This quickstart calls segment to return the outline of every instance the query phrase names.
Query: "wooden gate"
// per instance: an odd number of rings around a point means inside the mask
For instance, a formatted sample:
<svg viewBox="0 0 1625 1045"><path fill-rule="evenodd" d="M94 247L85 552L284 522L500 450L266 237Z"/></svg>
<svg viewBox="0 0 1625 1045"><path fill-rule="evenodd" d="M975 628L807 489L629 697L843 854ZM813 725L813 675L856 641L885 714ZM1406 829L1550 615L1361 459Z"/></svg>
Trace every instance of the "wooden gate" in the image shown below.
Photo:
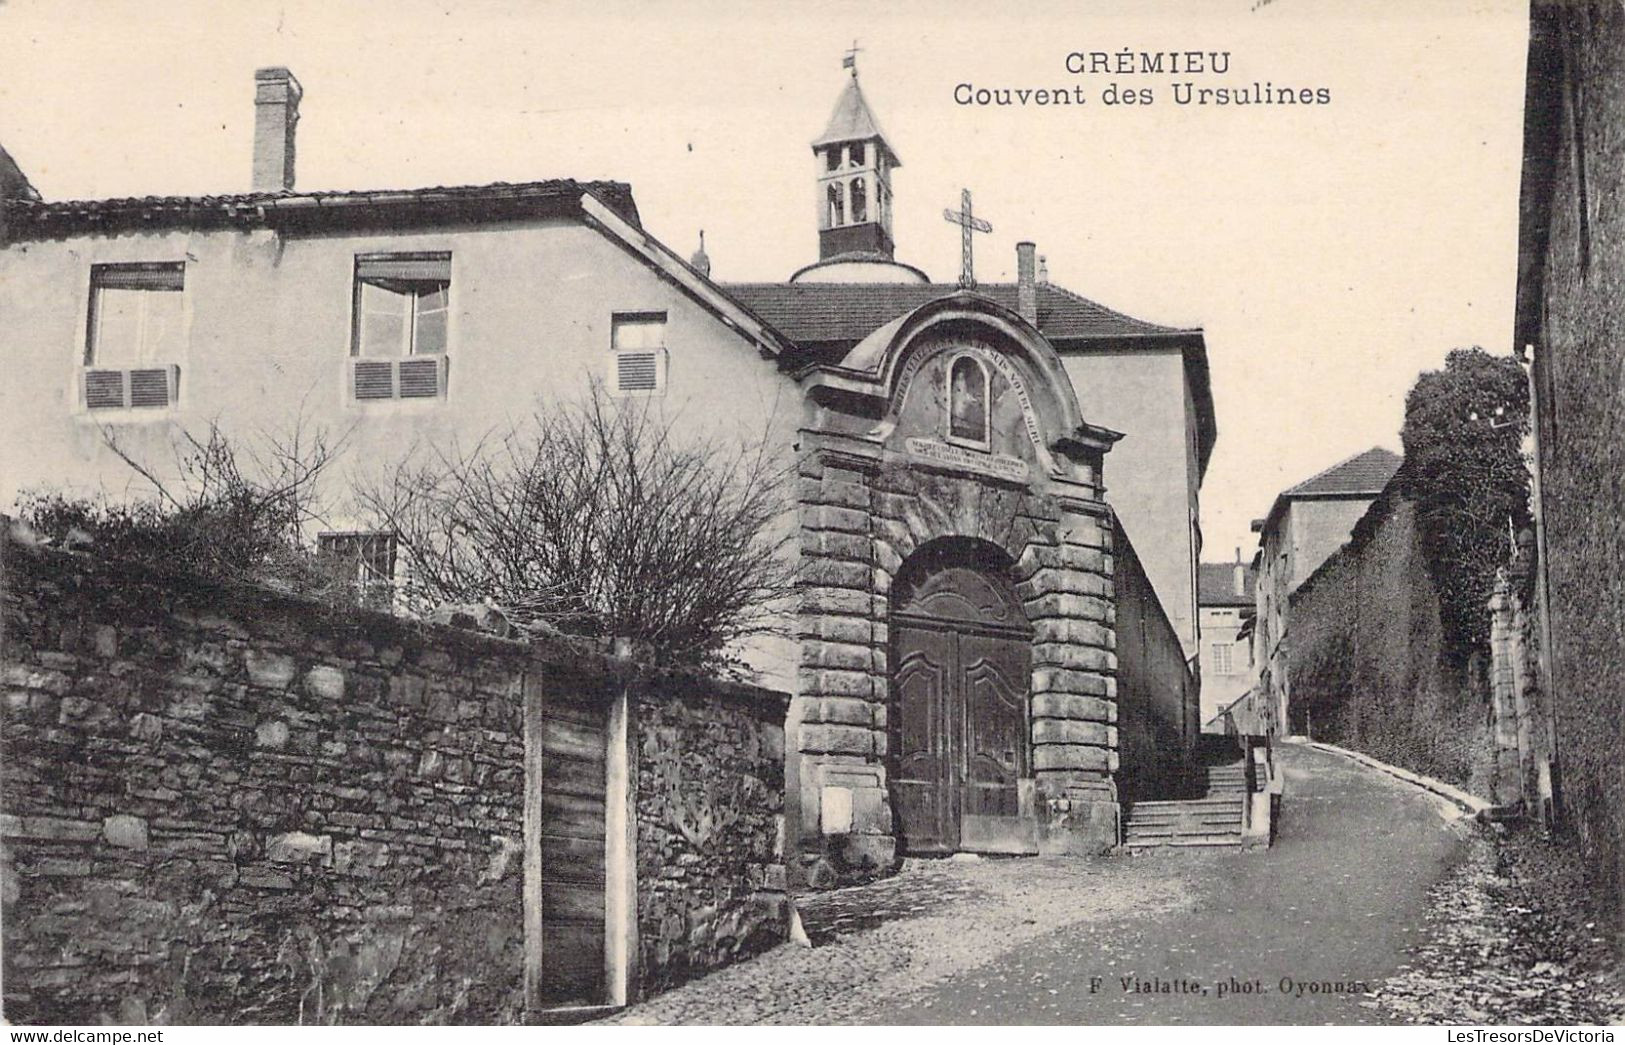
<svg viewBox="0 0 1625 1045"><path fill-rule="evenodd" d="M1030 633L1013 592L1000 575L972 566L929 563L900 587L893 616L894 660L890 777L902 848L907 854L970 851L1014 853L1037 852L1033 819L1027 701L1030 672Z"/></svg>
<svg viewBox="0 0 1625 1045"><path fill-rule="evenodd" d="M569 702L569 694L552 695L544 707L542 728L541 833L543 948L541 1002L552 1005L591 1005L603 1003L605 991L606 713L601 700L592 704Z"/></svg>

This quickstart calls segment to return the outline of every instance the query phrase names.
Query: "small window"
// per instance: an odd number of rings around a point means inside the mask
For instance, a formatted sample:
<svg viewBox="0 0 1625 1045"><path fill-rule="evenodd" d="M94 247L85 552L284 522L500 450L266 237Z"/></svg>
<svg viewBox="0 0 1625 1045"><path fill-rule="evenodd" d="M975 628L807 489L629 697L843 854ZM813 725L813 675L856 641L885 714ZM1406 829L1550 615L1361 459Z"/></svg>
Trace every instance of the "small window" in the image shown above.
<svg viewBox="0 0 1625 1045"><path fill-rule="evenodd" d="M184 263L93 265L91 272L91 296L85 365L101 367L131 367L172 362L180 357L182 348Z"/></svg>
<svg viewBox="0 0 1625 1045"><path fill-rule="evenodd" d="M824 154L826 162L826 170L830 171L834 171L839 169L841 162L841 148L837 145L827 147Z"/></svg>
<svg viewBox="0 0 1625 1045"><path fill-rule="evenodd" d="M393 602L397 549L397 539L392 533L324 533L318 537L318 555L329 566L336 581L352 587L360 604L375 609L387 610Z"/></svg>
<svg viewBox="0 0 1625 1045"><path fill-rule="evenodd" d="M962 355L954 360L949 370L948 401L948 437L950 441L968 444L984 449L990 447L988 414L989 382L988 373L977 360L967 355Z"/></svg>
<svg viewBox="0 0 1625 1045"><path fill-rule="evenodd" d="M1212 659L1215 675L1226 676L1234 674L1231 645L1227 644L1217 643L1212 646Z"/></svg>
<svg viewBox="0 0 1625 1045"><path fill-rule="evenodd" d="M441 355L447 351L447 344L451 263L450 253L421 254L361 255L355 261L355 315L352 356L375 358L394 358L416 355Z"/></svg>
<svg viewBox="0 0 1625 1045"><path fill-rule="evenodd" d="M860 167L864 165L866 157L866 153L865 144L861 142L855 142L849 145L849 165L852 167Z"/></svg>
<svg viewBox="0 0 1625 1045"><path fill-rule="evenodd" d="M827 193L827 226L833 228L844 224L843 188L841 184L836 183L828 186Z"/></svg>
<svg viewBox="0 0 1625 1045"><path fill-rule="evenodd" d="M666 338L666 313L623 313L612 316L610 389L614 395L656 395L664 393L667 363Z"/></svg>
<svg viewBox="0 0 1625 1045"><path fill-rule="evenodd" d="M173 405L178 393L179 361L185 347L183 299L184 262L92 265L87 337L83 362L82 401L88 409L164 408Z"/></svg>
<svg viewBox="0 0 1625 1045"><path fill-rule="evenodd" d="M865 180L861 177L852 179L851 186L851 219L853 223L862 223L867 221L867 204Z"/></svg>

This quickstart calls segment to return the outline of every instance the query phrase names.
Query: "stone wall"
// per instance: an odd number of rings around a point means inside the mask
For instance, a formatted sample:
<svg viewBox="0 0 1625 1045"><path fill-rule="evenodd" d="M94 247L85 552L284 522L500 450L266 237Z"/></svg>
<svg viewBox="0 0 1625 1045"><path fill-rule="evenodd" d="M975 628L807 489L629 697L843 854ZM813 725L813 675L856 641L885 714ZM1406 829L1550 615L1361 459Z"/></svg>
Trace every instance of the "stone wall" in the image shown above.
<svg viewBox="0 0 1625 1045"><path fill-rule="evenodd" d="M1117 523L1113 531L1116 634L1118 729L1121 766L1119 785L1126 800L1172 794L1183 786L1199 728L1198 685L1185 658L1181 642L1157 598L1124 529Z"/></svg>
<svg viewBox="0 0 1625 1045"><path fill-rule="evenodd" d="M3 862L5 1015L12 1022L517 1023L525 1012L526 702L555 668L620 677L636 693L637 780L638 908L654 918L642 964L655 987L671 978L664 968L709 968L785 935L779 840L783 696L696 680L650 680L625 665L563 643L529 645L357 611L342 612L256 589L221 587L3 540L5 709L0 799ZM669 787L711 795L671 874L664 863L691 799Z"/></svg>
<svg viewBox="0 0 1625 1045"><path fill-rule="evenodd" d="M1467 664L1451 663L1443 656L1438 601L1425 566L1412 504L1390 486L1357 525L1349 543L1331 557L1292 595L1287 639L1293 722L1305 722L1312 738L1332 742L1481 793L1487 793L1492 760L1487 693L1478 672Z"/></svg>
<svg viewBox="0 0 1625 1045"><path fill-rule="evenodd" d="M653 993L777 944L785 938L788 913L783 845L784 704L779 701L737 698L714 686L688 692L673 700L668 688L690 689L678 681L640 695L636 716L639 752L636 798L640 827L637 844L639 890L637 918L639 942L638 977L644 994Z"/></svg>
<svg viewBox="0 0 1625 1045"><path fill-rule="evenodd" d="M1625 400L1619 392L1625 354L1625 205L1625 137L1617 133L1625 118L1625 13L1617 2L1536 5L1537 29L1548 29L1552 75L1529 88L1547 98L1553 166L1546 212L1535 219L1547 226L1540 266L1542 278L1519 289L1531 295L1520 310L1540 323L1528 336L1535 346L1554 704L1562 812L1620 918L1615 930L1625 942L1625 778L1618 769L1625 737L1625 501ZM1525 203L1540 197L1525 180Z"/></svg>

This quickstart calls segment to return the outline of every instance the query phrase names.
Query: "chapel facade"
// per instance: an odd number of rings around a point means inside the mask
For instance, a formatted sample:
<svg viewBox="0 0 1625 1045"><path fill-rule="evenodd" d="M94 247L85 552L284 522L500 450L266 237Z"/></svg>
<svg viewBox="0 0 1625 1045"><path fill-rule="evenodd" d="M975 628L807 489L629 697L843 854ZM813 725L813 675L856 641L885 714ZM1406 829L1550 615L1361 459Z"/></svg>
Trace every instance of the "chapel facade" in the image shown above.
<svg viewBox="0 0 1625 1045"><path fill-rule="evenodd" d="M1177 433L1136 424L1141 441L1173 435L1180 463L1200 471L1213 438L1201 332L1158 327L1120 315L1052 285L1039 273L1034 245L1018 246L1018 283L977 287L968 270L958 286L939 284L893 255L892 176L902 163L867 103L854 70L823 133L813 140L820 256L781 284L728 284L735 297L798 344L793 372L805 406L797 445L801 596L787 772L792 826L812 881L888 867L901 855L952 853L1077 854L1117 845L1123 799L1171 786L1189 764L1198 728L1197 680L1182 640L1108 496L1107 464L1124 433L1085 411L1075 385L1103 360L1161 341L1126 367L1143 367L1159 347L1178 361ZM1165 470L1141 481L1171 487L1180 503L1172 527L1172 575L1194 570L1194 479ZM1193 395L1188 360L1201 363Z"/></svg>

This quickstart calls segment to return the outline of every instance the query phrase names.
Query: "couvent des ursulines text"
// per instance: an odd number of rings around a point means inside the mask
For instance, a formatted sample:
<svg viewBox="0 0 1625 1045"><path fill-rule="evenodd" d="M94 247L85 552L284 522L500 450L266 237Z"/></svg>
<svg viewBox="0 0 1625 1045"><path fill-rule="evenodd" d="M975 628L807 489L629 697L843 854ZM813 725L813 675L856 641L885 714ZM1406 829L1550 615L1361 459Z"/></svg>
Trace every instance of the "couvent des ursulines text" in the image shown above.
<svg viewBox="0 0 1625 1045"><path fill-rule="evenodd" d="M961 82L954 85L953 98L956 105L978 107L1072 106L1076 105L1145 106L1167 99L1180 106L1318 106L1332 103L1331 88L1317 85L1285 84L1259 78L1245 80L1213 79L1231 74L1232 52L1219 50L1169 50L1151 51L1126 48L1118 50L1076 50L1065 52L1061 63L1069 76L1086 79L1045 85L998 85ZM1201 79L1172 79L1162 82L1145 80L1150 76L1197 77Z"/></svg>

